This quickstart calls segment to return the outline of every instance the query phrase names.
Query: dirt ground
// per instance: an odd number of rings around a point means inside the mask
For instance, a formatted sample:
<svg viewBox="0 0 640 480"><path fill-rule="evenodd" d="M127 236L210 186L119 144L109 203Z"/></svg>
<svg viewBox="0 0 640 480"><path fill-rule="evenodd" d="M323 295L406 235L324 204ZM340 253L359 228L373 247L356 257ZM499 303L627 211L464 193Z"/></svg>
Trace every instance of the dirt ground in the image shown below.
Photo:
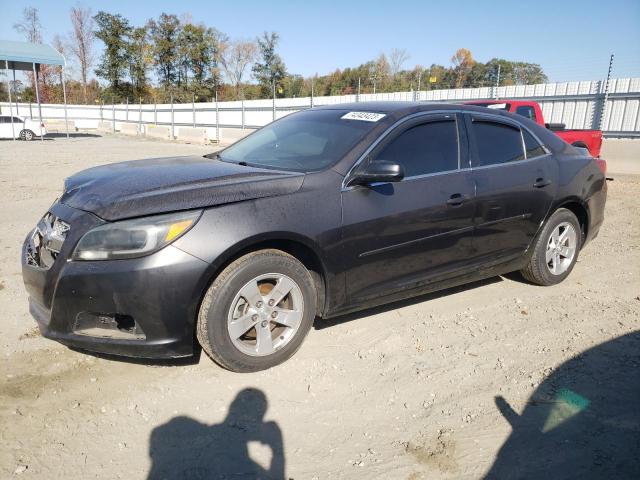
<svg viewBox="0 0 640 480"><path fill-rule="evenodd" d="M219 368L204 355L192 361L157 363L119 361L78 353L40 337L27 310L27 298L22 285L19 254L22 241L61 190L63 178L85 167L128 159L210 152L208 147L98 136L31 142L0 141L0 185L2 193L0 253L0 409L0 478L96 479L189 478L399 479L508 478L640 478L640 216L640 175L615 175L610 183L605 225L598 238L584 249L572 275L561 285L550 288L531 286L513 277L495 279L330 321L318 321L300 351L282 366L256 374L233 374Z"/></svg>

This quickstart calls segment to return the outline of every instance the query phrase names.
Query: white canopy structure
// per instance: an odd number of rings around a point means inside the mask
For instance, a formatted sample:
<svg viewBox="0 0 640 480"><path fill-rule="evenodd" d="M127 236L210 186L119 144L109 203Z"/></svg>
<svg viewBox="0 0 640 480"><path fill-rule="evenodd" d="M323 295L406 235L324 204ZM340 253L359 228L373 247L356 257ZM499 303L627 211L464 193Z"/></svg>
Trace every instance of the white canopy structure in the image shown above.
<svg viewBox="0 0 640 480"><path fill-rule="evenodd" d="M32 71L34 76L34 80L40 123L42 123L42 113L38 83L38 74L40 69L40 65L55 65L61 67L60 76L63 89L65 120L67 139L69 135L67 116L66 89L64 78L64 70L66 63L64 56L49 45L23 42L0 40L0 65L4 68L7 73L7 85L8 89L11 120L14 140L16 139L15 130L13 130L13 104L11 86L8 75L8 70L12 70L14 84L15 82L15 71ZM42 134L41 132L41 140L44 140Z"/></svg>

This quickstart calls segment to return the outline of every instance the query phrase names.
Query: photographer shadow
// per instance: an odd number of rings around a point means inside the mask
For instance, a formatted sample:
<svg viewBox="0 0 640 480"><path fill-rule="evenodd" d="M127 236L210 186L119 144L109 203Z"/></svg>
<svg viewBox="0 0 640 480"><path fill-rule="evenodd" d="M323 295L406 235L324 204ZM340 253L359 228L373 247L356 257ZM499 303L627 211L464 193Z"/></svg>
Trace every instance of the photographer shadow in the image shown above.
<svg viewBox="0 0 640 480"><path fill-rule="evenodd" d="M521 480L546 478L551 479L639 479L640 473L640 331L635 331L596 346L574 357L560 366L534 391L521 414L517 413L502 396L497 396L495 400L497 408L512 427L512 433L501 448L493 465L484 478L488 480L516 479Z"/></svg>
<svg viewBox="0 0 640 480"><path fill-rule="evenodd" d="M185 416L175 417L165 424L155 428L151 433L149 449L152 465L148 476L148 480L173 479L284 479L285 465L282 434L277 422L264 422L264 416L267 410L268 402L263 392L257 389L248 388L240 391L230 406L227 416L221 424L207 425ZM261 451L270 450L270 455L263 455L260 464L250 457L249 444L254 442L259 443Z"/></svg>

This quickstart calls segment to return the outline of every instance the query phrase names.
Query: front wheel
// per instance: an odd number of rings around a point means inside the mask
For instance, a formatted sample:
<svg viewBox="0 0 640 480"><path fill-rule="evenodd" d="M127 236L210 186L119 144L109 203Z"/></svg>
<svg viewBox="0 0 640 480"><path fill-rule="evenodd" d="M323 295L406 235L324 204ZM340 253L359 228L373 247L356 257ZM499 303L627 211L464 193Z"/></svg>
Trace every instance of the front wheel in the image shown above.
<svg viewBox="0 0 640 480"><path fill-rule="evenodd" d="M34 139L35 135L31 130L24 130L20 132L20 138L26 141L31 141Z"/></svg>
<svg viewBox="0 0 640 480"><path fill-rule="evenodd" d="M311 327L316 313L316 291L312 277L304 265L295 258L282 251L269 249L250 253L239 258L226 267L214 281L205 295L200 308L197 324L197 338L205 352L217 363L230 370L238 372L251 372L267 369L285 361L297 351Z"/></svg>
<svg viewBox="0 0 640 480"><path fill-rule="evenodd" d="M559 283L567 277L575 266L581 246L582 237L580 225L575 215L568 209L560 208L549 218L533 244L533 251L528 263L521 273L528 281L538 285L547 286Z"/></svg>

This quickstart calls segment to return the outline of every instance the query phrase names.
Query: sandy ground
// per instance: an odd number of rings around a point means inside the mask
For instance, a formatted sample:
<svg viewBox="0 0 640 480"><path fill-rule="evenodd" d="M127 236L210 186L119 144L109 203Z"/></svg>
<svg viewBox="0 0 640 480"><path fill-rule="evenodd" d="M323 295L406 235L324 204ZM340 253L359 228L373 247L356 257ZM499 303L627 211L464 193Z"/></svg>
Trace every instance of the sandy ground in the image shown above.
<svg viewBox="0 0 640 480"><path fill-rule="evenodd" d="M87 137L34 143L0 141L0 182L3 204L0 214L0 312L0 478L270 478L320 479L425 478L527 478L640 478L640 333L640 175L617 176L610 183L606 222L598 238L583 251L574 271L564 284L551 288L533 287L514 278L499 278L326 322L318 322L295 358L267 372L241 375L221 370L204 355L193 361L151 364L117 361L74 352L40 337L29 314L20 274L19 255L21 242L60 191L64 177L86 167L126 159L209 152L213 148L110 137Z"/></svg>

